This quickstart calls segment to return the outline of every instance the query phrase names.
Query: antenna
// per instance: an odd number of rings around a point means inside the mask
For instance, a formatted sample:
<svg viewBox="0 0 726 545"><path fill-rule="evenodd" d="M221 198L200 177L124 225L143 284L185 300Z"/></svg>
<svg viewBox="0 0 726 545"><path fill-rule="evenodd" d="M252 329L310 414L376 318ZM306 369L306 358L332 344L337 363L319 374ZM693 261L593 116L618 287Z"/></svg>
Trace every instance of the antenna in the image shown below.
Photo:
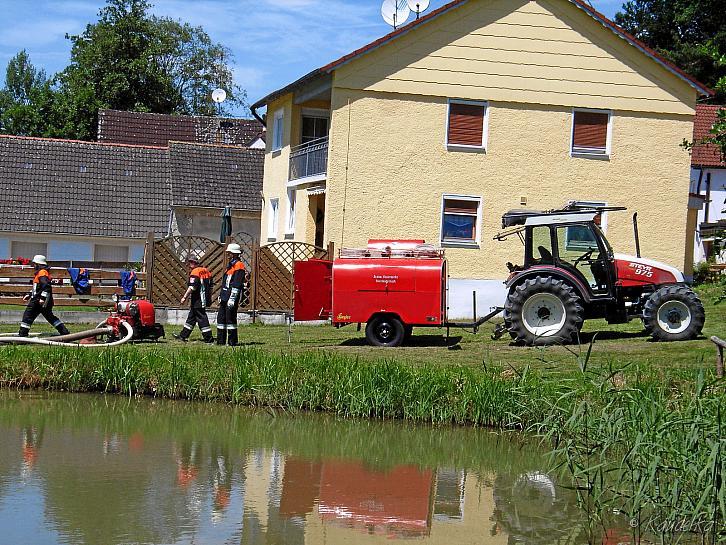
<svg viewBox="0 0 726 545"><path fill-rule="evenodd" d="M395 28L400 25L404 24L410 14L410 9L407 0L384 0L381 9L381 13L385 22Z"/></svg>
<svg viewBox="0 0 726 545"><path fill-rule="evenodd" d="M420 14L424 12L429 6L431 0L407 0L407 4L411 11L416 12L416 19L418 19Z"/></svg>
<svg viewBox="0 0 726 545"><path fill-rule="evenodd" d="M222 117L221 116L221 105L226 99L227 95L224 89L218 88L211 93L211 97L214 102L217 103L218 111L218 116Z"/></svg>

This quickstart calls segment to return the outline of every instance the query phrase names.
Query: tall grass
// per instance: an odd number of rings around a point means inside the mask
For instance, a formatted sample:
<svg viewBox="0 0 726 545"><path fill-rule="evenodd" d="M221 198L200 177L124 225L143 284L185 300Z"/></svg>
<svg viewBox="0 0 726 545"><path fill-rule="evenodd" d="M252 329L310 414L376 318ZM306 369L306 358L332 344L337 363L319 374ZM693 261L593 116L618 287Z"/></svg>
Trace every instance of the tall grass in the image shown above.
<svg viewBox="0 0 726 545"><path fill-rule="evenodd" d="M608 372L587 370L588 355L581 366L581 380L571 380L566 396L548 402L547 417L529 428L541 433L553 443L552 460L571 480L580 505L587 515L590 542L595 543L604 530L615 523L631 528L633 543L641 543L644 535L663 544L697 541L714 544L726 542L726 488L722 479L726 473L726 436L723 429L723 411L726 398L723 379L708 378L700 371L693 381L654 381L647 375L634 374L632 383L628 383L627 367L611 367Z"/></svg>

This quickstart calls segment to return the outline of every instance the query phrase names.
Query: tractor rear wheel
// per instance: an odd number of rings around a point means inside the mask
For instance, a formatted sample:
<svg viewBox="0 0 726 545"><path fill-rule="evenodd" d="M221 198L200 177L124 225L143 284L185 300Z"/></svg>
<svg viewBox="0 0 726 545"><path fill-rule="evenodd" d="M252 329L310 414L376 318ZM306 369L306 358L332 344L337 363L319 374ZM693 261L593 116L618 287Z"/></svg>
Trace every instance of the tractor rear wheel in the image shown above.
<svg viewBox="0 0 726 545"><path fill-rule="evenodd" d="M531 345L542 345L563 344L571 342L576 338L584 320L584 311L581 300L573 288L561 280L555 278L538 276L524 281L510 291L505 304L505 322L513 339L518 344Z"/></svg>
<svg viewBox="0 0 726 545"><path fill-rule="evenodd" d="M643 313L643 321L646 331L659 341L677 341L694 339L700 335L705 321L705 311L699 298L690 288L684 285L672 285L660 288L649 297L644 306Z"/></svg>
<svg viewBox="0 0 726 545"><path fill-rule="evenodd" d="M365 332L367 341L373 346L390 347L400 346L403 342L405 337L405 328L401 321L395 316L379 314L375 316L367 323Z"/></svg>

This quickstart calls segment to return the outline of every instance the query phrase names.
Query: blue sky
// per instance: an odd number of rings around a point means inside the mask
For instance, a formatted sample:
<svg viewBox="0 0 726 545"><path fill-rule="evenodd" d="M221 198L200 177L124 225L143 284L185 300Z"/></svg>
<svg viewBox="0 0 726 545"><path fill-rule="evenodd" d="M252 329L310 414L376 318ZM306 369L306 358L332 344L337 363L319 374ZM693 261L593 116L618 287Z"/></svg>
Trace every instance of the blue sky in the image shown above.
<svg viewBox="0 0 726 545"><path fill-rule="evenodd" d="M293 81L310 70L323 65L381 36L390 30L380 16L381 0L152 0L156 14L170 17L203 26L213 39L229 47L235 55L235 76L238 84L247 89L249 100L253 102L273 90ZM69 61L69 42L64 37L66 33L75 34L82 32L86 23L97 20L96 14L105 0L0 0L0 13L4 14L0 32L0 78L4 79L4 70L9 59L21 49L27 49L34 64L52 74L63 69ZM590 0L594 7L611 18L622 4L622 0ZM431 0L429 11L445 4L447 0Z"/></svg>

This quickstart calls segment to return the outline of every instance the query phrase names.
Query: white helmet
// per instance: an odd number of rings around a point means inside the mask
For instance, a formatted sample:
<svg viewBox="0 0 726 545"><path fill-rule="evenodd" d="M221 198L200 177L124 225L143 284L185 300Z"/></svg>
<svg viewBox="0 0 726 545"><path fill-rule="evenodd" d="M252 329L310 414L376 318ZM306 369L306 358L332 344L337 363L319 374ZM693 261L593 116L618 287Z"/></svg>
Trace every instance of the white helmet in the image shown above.
<svg viewBox="0 0 726 545"><path fill-rule="evenodd" d="M45 256L43 255L38 254L33 257L32 262L32 263L40 265L47 265L47 261Z"/></svg>
<svg viewBox="0 0 726 545"><path fill-rule="evenodd" d="M227 252L238 255L242 253L240 245L235 243L231 243L227 246L226 250Z"/></svg>

